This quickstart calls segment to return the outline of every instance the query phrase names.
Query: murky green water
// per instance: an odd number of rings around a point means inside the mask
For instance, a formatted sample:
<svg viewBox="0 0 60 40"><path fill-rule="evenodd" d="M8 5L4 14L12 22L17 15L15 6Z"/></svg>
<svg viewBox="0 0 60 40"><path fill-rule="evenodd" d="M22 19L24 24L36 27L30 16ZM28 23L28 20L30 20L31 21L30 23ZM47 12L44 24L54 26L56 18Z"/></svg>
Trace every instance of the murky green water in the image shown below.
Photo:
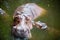
<svg viewBox="0 0 60 40"><path fill-rule="evenodd" d="M46 31L35 28L33 28L32 32L33 38L30 40L60 40L60 14L59 16L60 12L60 8L59 1L57 0L14 0L16 1L12 0L7 0L9 1L3 1L3 2L0 7L6 11L7 15L8 15L10 16L5 19L4 18L1 14L0 17L0 39L3 40L10 40L11 36L10 38L11 34L10 36L10 30L11 26L10 28L12 21L12 15L15 9L19 6L23 4L32 2L36 3L40 6L47 10L47 14L43 16L36 19L36 21L39 20L44 22L47 23L48 27L48 30Z"/></svg>

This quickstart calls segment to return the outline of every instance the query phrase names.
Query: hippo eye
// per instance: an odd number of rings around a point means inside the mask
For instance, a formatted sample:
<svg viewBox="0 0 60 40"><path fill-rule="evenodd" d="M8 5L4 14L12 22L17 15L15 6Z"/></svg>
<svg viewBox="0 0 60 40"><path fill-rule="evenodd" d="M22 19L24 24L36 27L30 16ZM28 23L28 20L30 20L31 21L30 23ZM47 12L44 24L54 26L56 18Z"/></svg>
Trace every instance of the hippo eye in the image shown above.
<svg viewBox="0 0 60 40"><path fill-rule="evenodd" d="M25 13L23 12L22 10L21 14Z"/></svg>
<svg viewBox="0 0 60 40"><path fill-rule="evenodd" d="M22 11L21 13L23 13Z"/></svg>

